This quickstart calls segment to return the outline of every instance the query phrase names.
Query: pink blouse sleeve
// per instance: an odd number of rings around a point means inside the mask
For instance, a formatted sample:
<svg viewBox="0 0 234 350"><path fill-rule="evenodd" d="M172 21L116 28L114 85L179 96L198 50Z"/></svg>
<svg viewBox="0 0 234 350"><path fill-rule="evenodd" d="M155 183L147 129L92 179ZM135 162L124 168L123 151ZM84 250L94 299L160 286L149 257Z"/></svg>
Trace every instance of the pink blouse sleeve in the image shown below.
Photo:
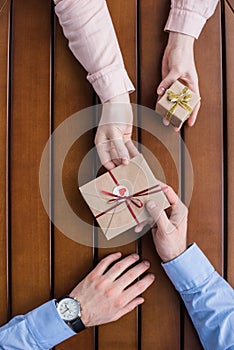
<svg viewBox="0 0 234 350"><path fill-rule="evenodd" d="M74 55L88 72L87 79L93 86L102 103L114 97L124 93L133 91L134 87L125 69L122 56L107 6L105 0L54 0L56 5L55 10L64 33L69 42L69 46Z"/></svg>
<svg viewBox="0 0 234 350"><path fill-rule="evenodd" d="M198 38L207 19L211 17L215 10L218 2L218 0L171 0L171 8L167 22L164 30L170 31L177 32L185 34Z"/></svg>

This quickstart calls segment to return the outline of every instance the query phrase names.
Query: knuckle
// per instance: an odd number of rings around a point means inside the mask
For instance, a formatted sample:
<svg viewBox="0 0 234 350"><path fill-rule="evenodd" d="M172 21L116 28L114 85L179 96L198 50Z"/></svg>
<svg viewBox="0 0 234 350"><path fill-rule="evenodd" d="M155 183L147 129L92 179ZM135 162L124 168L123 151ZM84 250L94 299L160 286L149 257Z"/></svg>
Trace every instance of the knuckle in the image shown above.
<svg viewBox="0 0 234 350"><path fill-rule="evenodd" d="M90 281L88 282L93 282L97 280L98 276L97 272L94 270L91 272L90 273L87 277L87 279Z"/></svg>
<svg viewBox="0 0 234 350"><path fill-rule="evenodd" d="M103 267L103 265L108 267L112 261L112 255L109 255L103 258L102 259L98 264L97 266L102 267Z"/></svg>
<svg viewBox="0 0 234 350"><path fill-rule="evenodd" d="M99 263L98 265L102 265L105 264L108 260L109 262L109 257L111 256L107 256L103 258L102 258Z"/></svg>
<svg viewBox="0 0 234 350"><path fill-rule="evenodd" d="M101 291L105 290L105 281L102 279L98 280L97 280L95 284L95 287L96 291L100 292Z"/></svg>
<svg viewBox="0 0 234 350"><path fill-rule="evenodd" d="M133 311L138 305L138 303L136 302L132 304L129 310L129 311Z"/></svg>
<svg viewBox="0 0 234 350"><path fill-rule="evenodd" d="M108 288L104 291L104 296L107 298L112 298L115 294L115 289L112 287Z"/></svg>
<svg viewBox="0 0 234 350"><path fill-rule="evenodd" d="M128 153L126 146L123 144L121 146L120 144L117 148L119 154L124 155Z"/></svg>
<svg viewBox="0 0 234 350"><path fill-rule="evenodd" d="M138 295L144 290L145 286L146 282L145 284L145 279L142 279L144 280L139 280L141 281L137 282L135 288L136 286L136 291Z"/></svg>
<svg viewBox="0 0 234 350"><path fill-rule="evenodd" d="M121 270L125 270L125 264L122 260L121 262L118 262L113 268L115 272L115 273L119 271L119 270L123 271Z"/></svg>
<svg viewBox="0 0 234 350"><path fill-rule="evenodd" d="M114 304L116 308L122 308L124 304L125 300L124 296L121 296L117 297Z"/></svg>
<svg viewBox="0 0 234 350"><path fill-rule="evenodd" d="M137 278L135 270L132 270L128 272L128 278L132 281L133 281Z"/></svg>

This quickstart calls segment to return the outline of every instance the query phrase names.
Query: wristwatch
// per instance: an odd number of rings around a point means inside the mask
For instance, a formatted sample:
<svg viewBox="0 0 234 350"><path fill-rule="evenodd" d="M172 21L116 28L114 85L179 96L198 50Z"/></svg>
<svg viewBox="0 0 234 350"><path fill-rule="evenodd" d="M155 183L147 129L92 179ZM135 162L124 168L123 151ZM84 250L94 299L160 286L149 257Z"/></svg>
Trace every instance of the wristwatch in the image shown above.
<svg viewBox="0 0 234 350"><path fill-rule="evenodd" d="M69 297L71 296L67 296L55 301L56 307L58 312L60 316L64 321L74 332L78 333L85 329L85 325L83 323L81 319L81 312L82 310L80 302L75 298Z"/></svg>

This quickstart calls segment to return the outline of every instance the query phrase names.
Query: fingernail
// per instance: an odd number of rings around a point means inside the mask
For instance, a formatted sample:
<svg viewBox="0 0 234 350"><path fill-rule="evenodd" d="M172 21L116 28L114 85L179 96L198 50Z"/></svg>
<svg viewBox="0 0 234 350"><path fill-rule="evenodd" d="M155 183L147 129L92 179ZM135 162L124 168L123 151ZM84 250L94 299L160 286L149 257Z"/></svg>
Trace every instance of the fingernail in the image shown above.
<svg viewBox="0 0 234 350"><path fill-rule="evenodd" d="M122 158L122 162L125 164L128 164L129 163L129 159L127 157L123 157L125 158Z"/></svg>
<svg viewBox="0 0 234 350"><path fill-rule="evenodd" d="M147 208L150 209L154 209L156 206L155 202L151 201L150 200L147 204Z"/></svg>
<svg viewBox="0 0 234 350"><path fill-rule="evenodd" d="M146 265L144 266L150 267L150 262L148 261L144 261L142 262Z"/></svg>
<svg viewBox="0 0 234 350"><path fill-rule="evenodd" d="M138 226L136 226L135 231L137 233L141 232L144 226L140 225Z"/></svg>
<svg viewBox="0 0 234 350"><path fill-rule="evenodd" d="M149 273L149 277L153 280L155 280L155 275L151 273L150 275Z"/></svg>
<svg viewBox="0 0 234 350"><path fill-rule="evenodd" d="M158 95L161 96L165 93L165 89L162 87L158 89L157 92Z"/></svg>
<svg viewBox="0 0 234 350"><path fill-rule="evenodd" d="M139 255L135 253L131 254L132 258L136 260L140 259L139 258Z"/></svg>

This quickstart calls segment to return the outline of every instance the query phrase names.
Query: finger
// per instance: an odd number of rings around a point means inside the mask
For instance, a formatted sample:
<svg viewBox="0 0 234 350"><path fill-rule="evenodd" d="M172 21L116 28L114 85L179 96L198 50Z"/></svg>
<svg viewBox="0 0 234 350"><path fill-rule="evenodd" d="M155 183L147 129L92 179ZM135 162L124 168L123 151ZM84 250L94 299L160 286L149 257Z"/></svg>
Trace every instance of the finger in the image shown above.
<svg viewBox="0 0 234 350"><path fill-rule="evenodd" d="M173 208L171 212L170 218L170 222L175 226L178 227L183 220L188 216L188 210L186 206L179 200L178 201Z"/></svg>
<svg viewBox="0 0 234 350"><path fill-rule="evenodd" d="M116 252L118 253L111 254L106 257L99 262L98 264L93 270L90 274L95 274L97 276L101 276L112 263L120 258L122 254L120 252Z"/></svg>
<svg viewBox="0 0 234 350"><path fill-rule="evenodd" d="M116 320L120 318L128 313L132 311L138 306L144 303L144 298L140 297L138 297L136 298L130 302L124 307L121 310L115 319Z"/></svg>
<svg viewBox="0 0 234 350"><path fill-rule="evenodd" d="M165 234L170 233L175 229L174 225L171 223L163 209L158 207L156 203L153 201L151 200L147 202L147 206L146 206L149 213L157 224L158 230Z"/></svg>
<svg viewBox="0 0 234 350"><path fill-rule="evenodd" d="M171 229L172 231L172 227L177 227L180 223L188 214L188 209L180 199L172 188L168 186L164 191L165 194L168 200L171 205L172 211L171 209L170 222L172 224ZM167 234L168 232L169 234L170 229L168 226Z"/></svg>
<svg viewBox="0 0 234 350"><path fill-rule="evenodd" d="M104 167L108 170L111 170L117 166L121 164L121 160L115 147L115 144L111 142L113 141L107 140L106 140L101 143L97 143L96 146L97 151L101 162ZM124 159L122 162L124 163L122 164L128 164L128 160ZM94 141L97 142L97 139Z"/></svg>
<svg viewBox="0 0 234 350"><path fill-rule="evenodd" d="M108 171L113 169L117 166L116 165L113 161L109 161L106 163L102 165L108 170Z"/></svg>
<svg viewBox="0 0 234 350"><path fill-rule="evenodd" d="M131 158L136 156L139 155L139 152L132 141L133 140L128 140L125 144L126 147Z"/></svg>
<svg viewBox="0 0 234 350"><path fill-rule="evenodd" d="M126 305L134 299L141 294L154 282L155 278L155 277L152 273L148 274L142 279L138 281L133 285L127 289L123 292Z"/></svg>
<svg viewBox="0 0 234 350"><path fill-rule="evenodd" d="M121 159L122 163L126 165L129 163L130 158L128 150L124 143L122 138L120 139L115 139L111 140L114 145L115 148L118 156L117 159Z"/></svg>
<svg viewBox="0 0 234 350"><path fill-rule="evenodd" d="M162 80L157 89L157 93L159 96L158 100L157 100L158 102L160 98L165 92L179 77L179 73L172 70L171 70L163 80ZM167 126L171 123L165 118L163 118L163 123L166 127Z"/></svg>
<svg viewBox="0 0 234 350"><path fill-rule="evenodd" d="M164 86L161 84L163 84L163 80L158 87L157 90L158 97L157 100L158 102L163 94L164 94L166 90Z"/></svg>
<svg viewBox="0 0 234 350"><path fill-rule="evenodd" d="M114 162L115 166L117 166L121 165L121 160L119 159L113 159L113 164Z"/></svg>
<svg viewBox="0 0 234 350"><path fill-rule="evenodd" d="M147 219L142 222L135 227L134 231L137 233L141 232L145 226L150 225L151 227L154 222L152 218L151 217Z"/></svg>
<svg viewBox="0 0 234 350"><path fill-rule="evenodd" d="M122 276L115 281L116 286L117 284L118 289L123 290L131 284L139 277L150 268L150 264L149 261L143 261L135 266L129 270Z"/></svg>
<svg viewBox="0 0 234 350"><path fill-rule="evenodd" d="M99 156L101 162L106 168L106 164L107 166L109 162L112 162L111 154L110 153L111 145L110 141L106 140L101 143L96 143L96 145L97 152ZM96 140L94 141L96 142Z"/></svg>
<svg viewBox="0 0 234 350"><path fill-rule="evenodd" d="M166 77L162 80L157 89L157 92L159 96L163 95L166 90L180 77L180 73L172 69Z"/></svg>
<svg viewBox="0 0 234 350"><path fill-rule="evenodd" d="M139 255L134 253L130 255L118 262L106 272L105 276L109 277L113 282L117 277L118 277L128 268L137 261L139 260Z"/></svg>
<svg viewBox="0 0 234 350"><path fill-rule="evenodd" d="M113 144L112 144L110 152L112 162L114 163L115 167L121 164L121 159L118 158L118 155L116 150Z"/></svg>
<svg viewBox="0 0 234 350"><path fill-rule="evenodd" d="M159 180L157 180L158 185L160 186L162 190L170 204L170 205L174 205L178 200L180 200L178 196L175 191L174 191L172 187L169 186L163 182Z"/></svg>
<svg viewBox="0 0 234 350"><path fill-rule="evenodd" d="M158 227L159 227L158 222L155 218L160 215L160 210L166 215L165 220L169 221L170 223L167 229L167 233L172 232L178 225L188 214L188 210L184 203L182 202L176 193L172 188L172 187L165 185L162 181L158 181L159 185L164 189L163 191L167 199L171 206L170 210L171 214L169 219L164 210L163 210L158 207L156 208L157 210L157 215L156 213L154 218L151 213L150 215L153 217L154 222L156 222ZM146 203L147 210L150 212L150 209L148 209L149 202L153 202L153 206L155 204L156 206L156 202L150 201ZM164 234L165 232L165 227L163 230ZM142 224L138 225L139 226Z"/></svg>
<svg viewBox="0 0 234 350"><path fill-rule="evenodd" d="M199 109L200 109L201 103L202 102L199 102L194 109L188 120L188 125L191 127L195 124Z"/></svg>
<svg viewBox="0 0 234 350"><path fill-rule="evenodd" d="M163 124L166 126L168 126L170 123L164 116L163 120ZM159 100L161 99L162 95L159 95L157 99L156 105L156 109L157 109L157 105ZM165 88L162 87L161 90L162 88L162 94L166 93L165 92Z"/></svg>
<svg viewBox="0 0 234 350"><path fill-rule="evenodd" d="M166 127L167 126L171 123L165 118L163 118L163 123Z"/></svg>
<svg viewBox="0 0 234 350"><path fill-rule="evenodd" d="M163 191L166 196L168 200L172 207L173 206L179 201L177 200L180 200L178 196L174 190L171 188L173 187L167 186ZM161 186L166 186L162 183L160 183Z"/></svg>

